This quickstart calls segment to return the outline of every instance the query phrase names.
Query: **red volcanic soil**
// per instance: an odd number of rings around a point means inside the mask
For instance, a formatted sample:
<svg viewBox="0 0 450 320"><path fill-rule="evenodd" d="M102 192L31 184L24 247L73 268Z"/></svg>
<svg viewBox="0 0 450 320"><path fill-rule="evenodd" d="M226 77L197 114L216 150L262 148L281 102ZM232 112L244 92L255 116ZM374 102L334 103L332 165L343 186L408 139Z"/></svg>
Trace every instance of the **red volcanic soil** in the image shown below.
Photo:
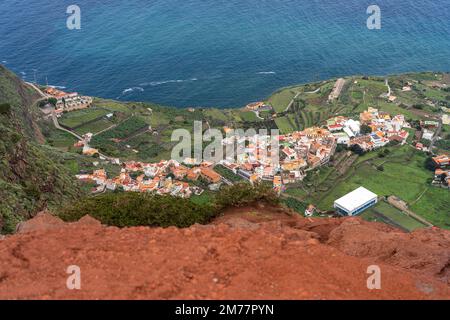
<svg viewBox="0 0 450 320"><path fill-rule="evenodd" d="M280 209L260 206L256 208L232 209L209 226L197 225L187 229L145 227L121 229L103 226L92 218L86 217L75 223L67 224L48 214L42 214L20 226L17 234L0 240L0 299L449 299L450 232L434 228L407 234L385 225L365 222L357 218L343 219L306 219L288 214ZM368 290L367 285L367 267L376 264L381 268L381 290ZM72 265L80 266L81 273L81 290L67 290L67 268Z"/></svg>

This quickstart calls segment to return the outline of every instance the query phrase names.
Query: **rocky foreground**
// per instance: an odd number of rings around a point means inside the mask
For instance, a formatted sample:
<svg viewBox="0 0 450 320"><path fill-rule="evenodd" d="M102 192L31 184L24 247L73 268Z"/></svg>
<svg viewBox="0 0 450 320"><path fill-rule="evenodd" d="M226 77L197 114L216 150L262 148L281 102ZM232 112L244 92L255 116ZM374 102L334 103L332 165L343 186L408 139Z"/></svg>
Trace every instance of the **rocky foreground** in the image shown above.
<svg viewBox="0 0 450 320"><path fill-rule="evenodd" d="M450 232L439 229L426 229L407 234L386 225L365 222L357 218L341 219L306 219L288 215L280 209L259 207L232 210L208 226L197 225L187 229L136 228L122 229L104 226L88 216L75 223L67 224L45 212L20 226L17 234L0 240L0 299L450 299ZM381 290L368 290L367 285L367 267L376 264L381 268ZM66 272L70 265L79 265L81 272L81 290L69 290L66 285L69 276Z"/></svg>

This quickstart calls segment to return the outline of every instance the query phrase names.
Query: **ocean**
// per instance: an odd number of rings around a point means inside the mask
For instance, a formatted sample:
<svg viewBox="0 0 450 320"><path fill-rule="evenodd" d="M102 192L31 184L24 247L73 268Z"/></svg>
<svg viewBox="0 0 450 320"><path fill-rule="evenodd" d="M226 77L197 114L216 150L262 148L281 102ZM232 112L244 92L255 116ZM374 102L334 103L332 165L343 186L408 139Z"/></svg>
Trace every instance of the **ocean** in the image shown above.
<svg viewBox="0 0 450 320"><path fill-rule="evenodd" d="M450 0L196 0L69 0L1 0L0 5L0 63L13 70L25 80L52 85L89 95L128 101L149 101L165 105L181 107L240 107L250 102L263 99L281 87L342 76L358 74L382 75L430 70L435 71L450 71ZM368 5L377 4L381 10L381 30L369 30L366 26ZM81 30L69 30L66 25L68 5L77 4L81 10Z"/></svg>

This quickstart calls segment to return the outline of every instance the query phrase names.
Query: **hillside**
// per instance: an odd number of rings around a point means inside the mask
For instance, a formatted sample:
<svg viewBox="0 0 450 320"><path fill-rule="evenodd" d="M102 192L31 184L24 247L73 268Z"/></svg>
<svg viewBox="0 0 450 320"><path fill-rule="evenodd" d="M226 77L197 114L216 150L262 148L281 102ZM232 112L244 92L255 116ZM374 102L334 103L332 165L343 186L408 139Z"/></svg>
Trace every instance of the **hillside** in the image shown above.
<svg viewBox="0 0 450 320"><path fill-rule="evenodd" d="M36 122L36 115L37 111L34 106L34 102L39 98L32 90L11 72L0 66L0 103L3 107L0 117L0 233L10 233L14 231L16 224L23 220L31 217L38 211L66 200L75 198L80 191L77 183L70 174L60 163L62 159L61 153L47 146L42 145L45 141L43 136Z"/></svg>
<svg viewBox="0 0 450 320"><path fill-rule="evenodd" d="M363 186L383 196L396 196L406 202L413 211L434 225L450 229L450 217L445 209L449 206L448 190L431 186L433 174L426 166L427 154L412 148L416 134L420 133L419 120L440 120L448 112L450 76L444 73L416 73L385 77L348 76L338 98L330 103L328 98L336 81L330 80L280 89L264 101L273 110L251 111L244 109L218 109L210 108L180 109L139 102L123 102L95 98L92 108L62 113L59 123L79 136L91 131L94 135L91 145L107 155L120 158L121 162L130 160L153 162L170 159L172 147L177 143L170 140L173 130L182 128L192 132L195 121L202 121L204 130L209 127L222 129L226 126L233 128L278 128L287 133L309 127L326 125L326 120L338 114L357 119L360 112L369 107L376 107L393 115L402 113L413 125L407 146L387 146L378 152L370 152L358 157L344 148L339 149L328 164L310 171L302 182L287 185L284 202L303 215L307 204L313 204L322 211L332 210L333 201L359 186ZM41 209L59 207L83 194L73 176L77 174L103 168L112 176L117 175L122 167L80 155L81 150L74 147L76 138L68 132L56 129L51 117L45 117L35 104L40 96L11 72L0 66L0 104L7 103L11 110L0 114L1 152L0 179L2 202L0 206L0 229L2 233L13 232L17 223L32 216ZM382 221L409 231L425 226L406 216L391 206L382 203L363 215L366 220ZM433 150L438 153L449 153L450 126L443 124ZM191 199L194 203L211 203L213 194L206 192ZM217 165L215 170L229 179L242 179ZM398 98L395 103L388 102L385 96L388 90ZM88 190L94 185L86 183L80 188ZM76 205L88 205L89 201L81 201Z"/></svg>
<svg viewBox="0 0 450 320"><path fill-rule="evenodd" d="M449 260L450 232L438 229L422 230L407 234L382 224L364 222L358 218L342 219L305 219L290 215L279 208L258 206L230 210L212 224L204 226L196 225L187 229L138 227L121 229L103 226L93 218L85 217L78 222L67 224L46 212L20 226L19 234L0 240L0 298L5 299L392 299L446 299L450 297L449 278ZM66 283L68 275L65 270L71 265L79 266L81 273L81 290L67 290ZM368 290L367 285L367 267L377 264L381 270L381 290Z"/></svg>

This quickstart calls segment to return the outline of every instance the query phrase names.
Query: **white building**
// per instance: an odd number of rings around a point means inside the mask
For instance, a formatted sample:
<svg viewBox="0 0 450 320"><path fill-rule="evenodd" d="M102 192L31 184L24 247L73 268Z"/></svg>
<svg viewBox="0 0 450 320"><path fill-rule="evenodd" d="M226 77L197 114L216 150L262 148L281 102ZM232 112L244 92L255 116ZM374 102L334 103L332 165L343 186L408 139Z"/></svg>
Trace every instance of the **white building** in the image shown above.
<svg viewBox="0 0 450 320"><path fill-rule="evenodd" d="M344 127L344 131L347 135L348 136L351 138L354 138L356 136L353 132L349 127Z"/></svg>
<svg viewBox="0 0 450 320"><path fill-rule="evenodd" d="M368 190L363 187L360 187L354 191L335 201L334 207L338 213L349 216L355 216L361 213L378 202L378 196L372 192Z"/></svg>
<svg viewBox="0 0 450 320"><path fill-rule="evenodd" d="M425 129L423 133L423 134L422 138L426 140L430 140L430 142L433 138L435 134L434 132L429 130Z"/></svg>
<svg viewBox="0 0 450 320"><path fill-rule="evenodd" d="M374 133L370 135L371 140L374 144L374 148L378 148L386 146L389 142L389 140L385 138L381 137Z"/></svg>
<svg viewBox="0 0 450 320"><path fill-rule="evenodd" d="M350 137L354 136L358 136L360 133L360 131L361 125L359 121L356 121L352 119L350 119L345 123L345 127L344 130ZM354 134L349 134L349 131Z"/></svg>

